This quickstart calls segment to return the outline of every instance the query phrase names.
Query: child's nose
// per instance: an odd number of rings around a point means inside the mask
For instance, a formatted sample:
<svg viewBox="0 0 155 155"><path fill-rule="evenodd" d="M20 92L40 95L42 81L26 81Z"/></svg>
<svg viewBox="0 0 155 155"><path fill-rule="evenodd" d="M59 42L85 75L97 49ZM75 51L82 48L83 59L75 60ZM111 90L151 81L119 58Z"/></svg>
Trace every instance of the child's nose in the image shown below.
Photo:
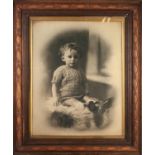
<svg viewBox="0 0 155 155"><path fill-rule="evenodd" d="M70 59L73 61L76 59L73 57Z"/></svg>

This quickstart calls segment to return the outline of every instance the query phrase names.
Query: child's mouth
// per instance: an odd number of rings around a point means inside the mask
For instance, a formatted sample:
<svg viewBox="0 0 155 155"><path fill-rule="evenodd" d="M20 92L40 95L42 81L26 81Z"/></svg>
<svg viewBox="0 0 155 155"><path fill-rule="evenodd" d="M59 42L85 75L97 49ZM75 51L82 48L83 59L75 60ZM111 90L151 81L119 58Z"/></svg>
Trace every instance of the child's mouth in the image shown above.
<svg viewBox="0 0 155 155"><path fill-rule="evenodd" d="M70 65L74 66L76 64L74 63L70 63Z"/></svg>

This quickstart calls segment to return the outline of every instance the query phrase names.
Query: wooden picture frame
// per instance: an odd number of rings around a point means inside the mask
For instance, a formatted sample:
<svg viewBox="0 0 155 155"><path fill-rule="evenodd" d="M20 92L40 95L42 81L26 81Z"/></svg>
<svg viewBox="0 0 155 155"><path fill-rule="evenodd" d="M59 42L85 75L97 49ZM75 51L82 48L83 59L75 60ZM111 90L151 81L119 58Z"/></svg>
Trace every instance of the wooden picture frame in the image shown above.
<svg viewBox="0 0 155 155"><path fill-rule="evenodd" d="M78 0L80 1L72 0L14 0L14 103L14 154L17 155L52 155L63 154L67 155L76 154L83 154L87 155L91 154L102 155L141 155L141 54L141 0L132 0L128 1L124 0ZM124 104L125 102L124 111L124 125L125 131L123 137L115 137L93 136L80 137L74 136L66 138L65 136L50 136L36 137L31 135L31 109L32 83L32 59L30 49L31 51L31 20L35 17L48 17L59 18L63 17L66 21L66 17L79 17L77 18L87 17L88 19L93 17L97 18L104 17L108 18L111 17L122 17L124 20L124 83Z"/></svg>

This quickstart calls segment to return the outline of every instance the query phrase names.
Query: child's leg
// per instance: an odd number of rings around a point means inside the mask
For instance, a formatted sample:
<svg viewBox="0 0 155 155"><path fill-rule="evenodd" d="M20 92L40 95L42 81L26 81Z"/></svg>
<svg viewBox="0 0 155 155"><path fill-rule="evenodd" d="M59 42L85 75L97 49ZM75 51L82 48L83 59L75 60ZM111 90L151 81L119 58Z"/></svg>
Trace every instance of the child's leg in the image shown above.
<svg viewBox="0 0 155 155"><path fill-rule="evenodd" d="M113 100L113 98L109 98L103 101L97 99L92 97L86 96L84 96L83 100L85 101L86 105L91 112L93 112L94 116L93 114L94 118L94 122L97 128L98 126L98 128L102 127L103 121L104 121L103 118L103 114L105 111L107 109L111 107Z"/></svg>
<svg viewBox="0 0 155 155"><path fill-rule="evenodd" d="M93 115L87 108L86 109L83 102L74 98L71 98L66 100L63 103L64 106L70 106L66 108L69 110L70 108L70 115L74 118L75 122L74 127L77 129L83 130L84 129L90 128L92 124L91 122L94 122L92 121L94 116Z"/></svg>
<svg viewBox="0 0 155 155"><path fill-rule="evenodd" d="M74 98L72 98L65 100L63 103L63 105L67 106L71 106L77 109L82 110L84 109L84 103Z"/></svg>

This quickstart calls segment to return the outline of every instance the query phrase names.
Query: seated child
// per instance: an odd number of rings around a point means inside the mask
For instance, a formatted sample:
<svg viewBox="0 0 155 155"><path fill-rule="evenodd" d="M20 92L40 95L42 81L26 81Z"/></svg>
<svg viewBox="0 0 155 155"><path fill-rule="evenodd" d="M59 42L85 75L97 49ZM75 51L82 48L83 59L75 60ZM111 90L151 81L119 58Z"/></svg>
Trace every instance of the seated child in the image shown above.
<svg viewBox="0 0 155 155"><path fill-rule="evenodd" d="M56 106L61 104L65 106L71 106L78 110L82 110L88 107L90 111L95 112L100 111L98 110L102 111L102 107L105 108L104 104L96 98L88 96L86 92L86 78L79 66L79 60L81 56L79 48L76 43L66 43L60 50L60 53L61 59L65 64L57 68L54 72L52 80L52 93L54 101L54 103Z"/></svg>

